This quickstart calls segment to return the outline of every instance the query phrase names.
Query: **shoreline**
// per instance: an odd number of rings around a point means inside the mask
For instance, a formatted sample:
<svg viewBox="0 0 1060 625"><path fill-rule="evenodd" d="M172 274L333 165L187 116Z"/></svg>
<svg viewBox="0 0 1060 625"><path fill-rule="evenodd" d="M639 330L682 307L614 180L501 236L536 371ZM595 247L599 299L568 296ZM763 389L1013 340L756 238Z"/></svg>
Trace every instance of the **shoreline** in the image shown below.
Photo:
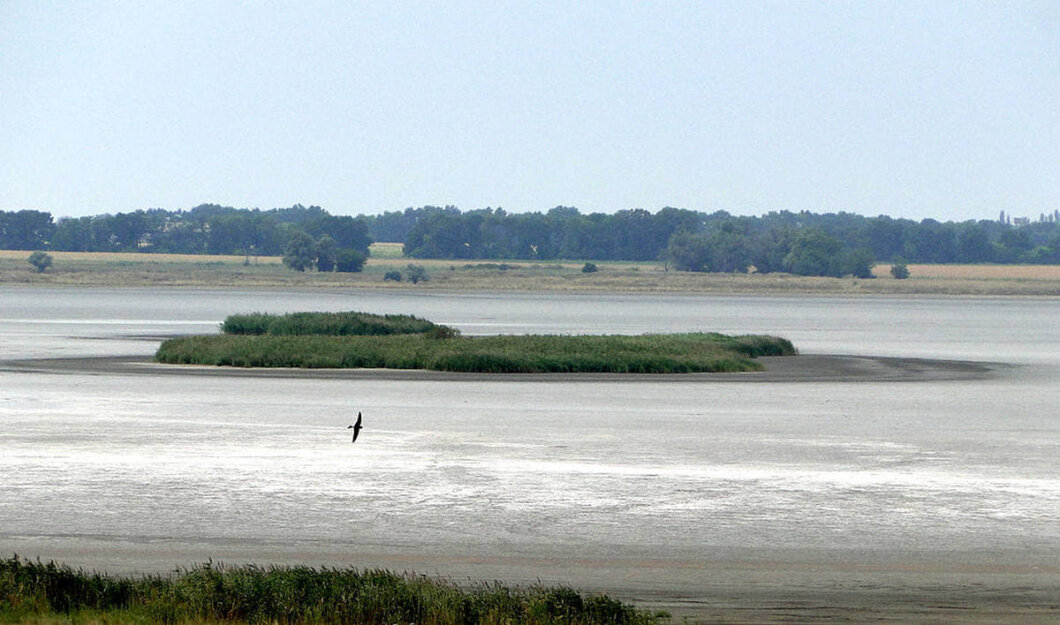
<svg viewBox="0 0 1060 625"><path fill-rule="evenodd" d="M885 265L877 265L873 279L816 277L785 274L730 274L668 271L656 262L599 261L599 272L588 274L581 272L582 261L516 261L429 259L412 259L401 257L370 257L362 273L298 273L283 267L278 257L259 257L247 265L243 256L201 256L148 254L53 252L56 262L48 272L38 274L26 261L29 252L0 251L0 286L35 286L101 288L192 288L328 290L386 289L397 292L480 291L547 293L629 293L737 295L820 295L862 297L1056 297L1060 296L1060 265L910 265L911 277L899 281L889 276ZM386 271L405 267L409 262L425 267L430 279L414 284L383 281ZM514 263L505 270L493 269L500 263Z"/></svg>
<svg viewBox="0 0 1060 625"><path fill-rule="evenodd" d="M124 576L163 575L209 561L215 565L298 566L375 569L416 574L468 586L494 582L515 586L568 586L581 593L602 593L645 610L670 612L675 623L849 622L888 621L907 623L950 623L1057 622L1060 618L1060 567L1023 554L1007 554L994 560L987 554L940 553L936 554L814 549L791 550L759 548L719 549L716 556L699 559L650 554L590 555L484 554L480 552L413 552L398 545L366 545L264 542L228 538L202 539L193 542L163 537L141 537L134 543L119 538L70 536L32 537L0 535L0 547L10 552L15 545L19 556L56 562L92 572Z"/></svg>
<svg viewBox="0 0 1060 625"><path fill-rule="evenodd" d="M634 374L624 373L521 373L505 374L449 372L415 369L374 369L248 368L202 365L179 365L156 363L151 356L104 356L19 359L0 361L0 371L27 372L243 377L306 379L401 381L500 382L691 383L804 383L827 382L854 383L876 382L959 381L991 379L1015 365L985 362L897 357L842 355L761 356L753 360L766 366L763 371L731 373Z"/></svg>

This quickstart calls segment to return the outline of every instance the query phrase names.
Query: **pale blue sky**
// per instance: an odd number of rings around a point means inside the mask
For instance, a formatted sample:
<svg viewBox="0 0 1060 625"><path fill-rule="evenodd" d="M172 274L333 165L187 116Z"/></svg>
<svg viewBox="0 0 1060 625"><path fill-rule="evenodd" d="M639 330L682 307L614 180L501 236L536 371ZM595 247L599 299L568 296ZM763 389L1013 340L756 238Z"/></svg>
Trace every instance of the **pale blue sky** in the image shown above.
<svg viewBox="0 0 1060 625"><path fill-rule="evenodd" d="M1059 2L258 2L62 2L0 0L0 210L41 209L66 217L149 208L189 208L204 202L263 208L315 203L335 214L375 213L428 204L527 211L567 204L588 212L669 206L749 215L784 209L959 220L1048 213L1060 206L1060 10Z"/></svg>

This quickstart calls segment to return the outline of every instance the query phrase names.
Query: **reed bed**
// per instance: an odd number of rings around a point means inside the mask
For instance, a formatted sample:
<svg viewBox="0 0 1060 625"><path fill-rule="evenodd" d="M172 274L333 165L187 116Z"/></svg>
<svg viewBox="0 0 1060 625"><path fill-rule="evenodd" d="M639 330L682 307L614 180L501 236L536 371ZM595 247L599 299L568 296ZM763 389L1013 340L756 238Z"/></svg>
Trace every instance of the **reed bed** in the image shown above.
<svg viewBox="0 0 1060 625"><path fill-rule="evenodd" d="M552 336L546 335L461 337L439 338L435 335L343 336L210 335L175 338L163 342L156 354L156 360L162 363L252 367L423 369L441 371L484 373L678 373L754 371L763 368L754 357L795 354L795 348L783 338L760 336L729 336L713 333L625 336L609 335Z"/></svg>
<svg viewBox="0 0 1060 625"><path fill-rule="evenodd" d="M55 564L30 561L16 557L0 561L0 622L77 622L181 624L186 623L269 623L387 625L394 624L449 625L501 624L650 625L663 615L654 615L602 595L587 596L565 587L512 588L492 583L463 588L445 581L389 571L298 567L215 566L209 563L171 575L136 578L112 577Z"/></svg>
<svg viewBox="0 0 1060 625"><path fill-rule="evenodd" d="M443 327L427 320L410 315L381 315L351 311L347 312L306 312L277 315L261 313L231 315L221 324L222 333L233 335L330 335L334 336L357 335L421 334L433 331L444 332Z"/></svg>

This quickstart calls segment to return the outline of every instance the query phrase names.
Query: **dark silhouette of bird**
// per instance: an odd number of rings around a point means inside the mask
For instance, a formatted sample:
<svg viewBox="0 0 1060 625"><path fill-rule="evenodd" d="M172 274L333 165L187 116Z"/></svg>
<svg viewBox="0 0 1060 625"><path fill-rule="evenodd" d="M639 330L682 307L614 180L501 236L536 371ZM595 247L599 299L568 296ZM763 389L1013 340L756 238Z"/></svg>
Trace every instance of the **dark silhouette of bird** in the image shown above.
<svg viewBox="0 0 1060 625"><path fill-rule="evenodd" d="M360 412L358 412L356 423L352 425L349 425L347 429L354 429L351 443L356 441L362 428L362 416Z"/></svg>

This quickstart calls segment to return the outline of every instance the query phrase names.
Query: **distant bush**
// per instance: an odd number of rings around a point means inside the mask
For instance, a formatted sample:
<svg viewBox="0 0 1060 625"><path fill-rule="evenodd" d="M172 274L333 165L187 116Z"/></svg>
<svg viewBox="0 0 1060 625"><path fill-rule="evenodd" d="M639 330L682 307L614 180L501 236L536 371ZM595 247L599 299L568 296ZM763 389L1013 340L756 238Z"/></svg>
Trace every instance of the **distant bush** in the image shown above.
<svg viewBox="0 0 1060 625"><path fill-rule="evenodd" d="M409 264L406 268L405 275L408 280L414 284L424 281L425 282L429 280L429 277L425 268L421 265Z"/></svg>
<svg viewBox="0 0 1060 625"><path fill-rule="evenodd" d="M52 265L53 261L52 256L42 251L36 251L31 254L27 260L34 267L38 273L43 273Z"/></svg>
<svg viewBox="0 0 1060 625"><path fill-rule="evenodd" d="M893 277L900 280L909 278L910 274L908 267L903 261L896 261L891 265L890 272Z"/></svg>
<svg viewBox="0 0 1060 625"><path fill-rule="evenodd" d="M384 281L389 281L402 282L402 275L400 271L396 270L390 270L385 272L384 277Z"/></svg>

